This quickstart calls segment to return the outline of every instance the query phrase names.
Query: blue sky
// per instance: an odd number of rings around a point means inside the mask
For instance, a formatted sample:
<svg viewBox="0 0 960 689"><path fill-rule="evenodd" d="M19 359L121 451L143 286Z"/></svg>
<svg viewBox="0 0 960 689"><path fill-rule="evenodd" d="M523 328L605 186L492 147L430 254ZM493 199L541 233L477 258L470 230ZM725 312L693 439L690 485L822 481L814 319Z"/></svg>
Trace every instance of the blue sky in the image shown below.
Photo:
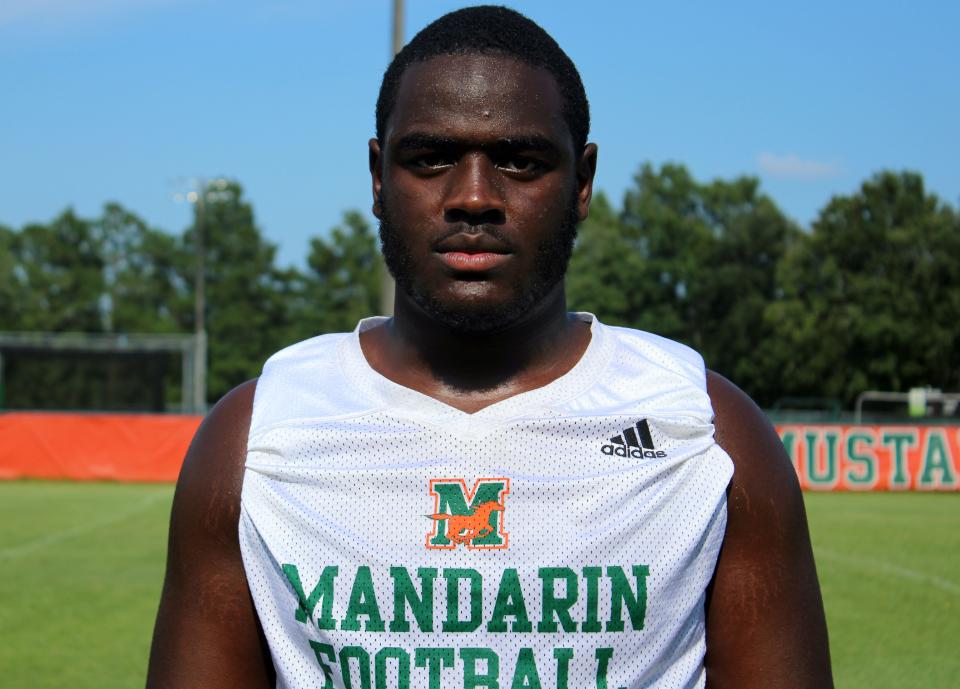
<svg viewBox="0 0 960 689"><path fill-rule="evenodd" d="M379 81L389 57L390 1L116 0L3 0L0 4L0 223L15 227L50 219L67 206L92 217L106 201L116 200L163 229L178 233L190 222L190 207L173 199L195 177L229 176L243 183L265 236L280 247L280 264L302 264L310 237L326 233L348 208L370 208L365 142L373 133L373 109ZM641 162L681 161L700 179L753 174L791 217L807 225L832 194L853 192L867 176L883 168L920 170L930 190L955 206L960 198L960 40L960 2L886 2L615 2L568 3L533 0L510 3L550 31L580 67L593 110L592 140L601 146L597 185L618 203ZM464 2L407 0L406 36Z"/></svg>

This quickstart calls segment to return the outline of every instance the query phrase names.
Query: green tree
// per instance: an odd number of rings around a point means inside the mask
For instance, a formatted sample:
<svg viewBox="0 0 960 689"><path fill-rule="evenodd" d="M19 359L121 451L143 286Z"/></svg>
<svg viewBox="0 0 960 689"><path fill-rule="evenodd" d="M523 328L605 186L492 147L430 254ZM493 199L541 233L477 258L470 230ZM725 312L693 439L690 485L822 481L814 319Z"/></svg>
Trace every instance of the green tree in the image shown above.
<svg viewBox="0 0 960 689"><path fill-rule="evenodd" d="M766 358L782 378L784 389L795 395L834 396L850 404L859 392L869 389L903 391L911 387L929 385L951 390L960 386L960 320L960 226L956 212L925 191L922 177L915 173L881 172L864 183L856 194L833 197L815 220L811 234L795 247L783 263L780 278L785 298L767 306L766 322L779 333L779 342L765 343Z"/></svg>
<svg viewBox="0 0 960 689"><path fill-rule="evenodd" d="M13 245L16 263L15 274L22 288L21 295L22 305L12 327L19 330L36 331L74 331L97 332L104 330L101 297L104 292L104 264L96 234L90 222L79 217L69 208L47 225L35 223L28 225L14 238Z"/></svg>
<svg viewBox="0 0 960 689"><path fill-rule="evenodd" d="M696 319L698 313L692 293L701 271L706 267L712 236L710 229L702 215L702 200L699 185L683 165L666 164L657 172L649 165L643 165L635 180L635 186L626 193L621 221L635 239L634 243L643 261L641 273L624 277L635 282L633 289L642 295L641 309L631 325L697 346L700 342Z"/></svg>
<svg viewBox="0 0 960 689"><path fill-rule="evenodd" d="M194 223L184 234L184 249L191 256L196 255L197 223L202 223L205 257L206 308L205 313L208 342L208 399L214 402L236 385L259 374L265 358L287 343L290 330L290 311L283 294L289 293L289 284L296 276L295 272L277 270L274 266L276 247L265 240L255 222L253 208L243 197L242 187L238 183L219 180L206 188L203 204L198 205ZM190 265L181 267L180 276L192 303L194 271L191 257ZM191 333L194 327L193 309L181 316L180 328Z"/></svg>
<svg viewBox="0 0 960 689"><path fill-rule="evenodd" d="M4 310L4 329L27 331L75 331L93 333L113 330L114 311L125 302L113 290L113 284L127 272L120 262L113 260L110 238L103 230L111 216L127 216L127 224L147 232L144 224L118 206L108 206L103 219L91 220L80 218L69 209L46 225L34 222L19 233L3 232L1 240L9 250L3 252L0 290L13 296L13 304ZM159 408L163 406L163 386L156 383L162 381L168 361L154 357L87 352L55 357L42 350L20 350L8 356L5 374L7 406L38 408L143 408L147 405ZM129 385L134 378L144 380L144 385ZM140 262L150 261L149 253L139 257ZM147 378L156 384L147 389Z"/></svg>
<svg viewBox="0 0 960 689"><path fill-rule="evenodd" d="M705 248L697 274L689 291L694 327L692 342L701 352L711 368L729 377L761 403L770 404L782 395L777 376L771 376L768 363L758 357L757 342L778 341L779 335L764 319L766 307L781 297L776 270L789 249L801 239L802 231L783 214L770 197L760 192L758 179L741 177L731 181L716 180L701 188L702 215L711 232L712 239Z"/></svg>
<svg viewBox="0 0 960 689"><path fill-rule="evenodd" d="M571 308L592 312L606 322L619 325L632 325L639 322L646 301L644 291L637 289L640 282L632 277L643 273L645 269L643 256L632 233L621 221L619 213L613 208L605 194L600 192L592 200L589 218L581 224L566 281L568 298Z"/></svg>
<svg viewBox="0 0 960 689"><path fill-rule="evenodd" d="M656 170L650 165L642 166L624 200L624 208L618 215L603 195L598 195L589 219L582 226L568 278L571 306L595 312L604 321L643 329L690 344L704 355L707 365L731 377L752 394L763 399L771 395L763 369L754 359L757 338L768 336L763 316L766 305L777 297L776 265L790 244L797 239L799 230L782 214L771 199L760 192L758 180L748 177L699 184L682 165L668 164Z"/></svg>
<svg viewBox="0 0 960 689"><path fill-rule="evenodd" d="M8 227L0 225L0 330L15 330L20 329L20 324L23 318L22 314L27 296L24 283L23 269L20 267L17 254L18 248L18 234Z"/></svg>
<svg viewBox="0 0 960 689"><path fill-rule="evenodd" d="M306 282L306 296L304 307L308 312L302 320L313 325L314 333L348 331L353 329L359 319L378 313L383 268L378 249L378 240L364 216L356 210L344 212L342 224L333 228L327 239L313 237L308 258L309 271Z"/></svg>
<svg viewBox="0 0 960 689"><path fill-rule="evenodd" d="M9 330L107 332L169 332L178 329L175 312L184 310L185 286L178 274L188 260L177 238L149 226L139 217L115 203L108 203L99 218L84 220L68 209L48 224L32 223L18 233L0 227L0 291L3 295L2 328Z"/></svg>
<svg viewBox="0 0 960 689"><path fill-rule="evenodd" d="M150 227L139 217L115 203L109 203L104 208L102 215L92 223L103 262L103 283L104 329L109 331L135 333L154 333L177 332L191 308L187 286L181 277L190 264L190 259L177 237Z"/></svg>

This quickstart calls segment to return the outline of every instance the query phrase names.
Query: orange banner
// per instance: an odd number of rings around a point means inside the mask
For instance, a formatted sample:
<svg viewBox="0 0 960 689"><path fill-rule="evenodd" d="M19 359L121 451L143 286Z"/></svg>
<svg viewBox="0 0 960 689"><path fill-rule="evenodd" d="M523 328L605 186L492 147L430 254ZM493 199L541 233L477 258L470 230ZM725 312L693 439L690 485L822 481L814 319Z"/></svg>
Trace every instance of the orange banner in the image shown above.
<svg viewBox="0 0 960 689"><path fill-rule="evenodd" d="M199 416L41 413L10 413L0 414L0 479L31 478L57 479L137 481L175 481L190 441L201 420Z"/></svg>
<svg viewBox="0 0 960 689"><path fill-rule="evenodd" d="M138 481L175 481L190 441L201 420L200 416L40 413L9 413L0 414L0 479L34 478L53 479ZM918 490L925 491L960 491L960 426L899 426L781 424L776 427L804 489L824 491Z"/></svg>
<svg viewBox="0 0 960 689"><path fill-rule="evenodd" d="M906 491L958 491L960 485L960 427L904 425L890 426L860 425L778 425L777 430L797 472L802 488L821 491Z"/></svg>

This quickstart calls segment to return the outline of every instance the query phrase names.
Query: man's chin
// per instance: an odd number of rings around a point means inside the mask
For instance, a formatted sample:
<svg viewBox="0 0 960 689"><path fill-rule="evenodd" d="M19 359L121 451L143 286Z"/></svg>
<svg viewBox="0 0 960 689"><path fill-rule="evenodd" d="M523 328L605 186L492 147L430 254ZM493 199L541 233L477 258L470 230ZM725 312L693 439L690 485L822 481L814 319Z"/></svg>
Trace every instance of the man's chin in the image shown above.
<svg viewBox="0 0 960 689"><path fill-rule="evenodd" d="M473 301L447 302L409 290L408 294L421 310L431 319L455 333L467 335L488 335L504 331L523 319L531 310L536 302L534 298L521 298L505 303L486 303Z"/></svg>

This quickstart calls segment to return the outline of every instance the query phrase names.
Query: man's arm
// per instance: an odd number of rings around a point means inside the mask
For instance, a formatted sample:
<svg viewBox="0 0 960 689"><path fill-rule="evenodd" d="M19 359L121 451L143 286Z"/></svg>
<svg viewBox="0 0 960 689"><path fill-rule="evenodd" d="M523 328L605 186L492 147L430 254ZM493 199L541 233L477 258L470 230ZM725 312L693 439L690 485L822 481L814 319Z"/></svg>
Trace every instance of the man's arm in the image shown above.
<svg viewBox="0 0 960 689"><path fill-rule="evenodd" d="M737 387L712 371L708 375L708 389L714 408L717 441L733 459L735 469L728 494L728 519L724 541L707 604L707 686L711 689L828 689L833 686L824 613L809 536L801 491L793 468L777 434L761 410Z"/></svg>
<svg viewBox="0 0 960 689"><path fill-rule="evenodd" d="M228 688L232 689L265 688L274 685L272 662L250 596L241 558L238 535L240 496L255 381L248 381L224 397L205 418L189 449L178 481L172 509L166 575L154 633L147 682L148 689Z"/></svg>

